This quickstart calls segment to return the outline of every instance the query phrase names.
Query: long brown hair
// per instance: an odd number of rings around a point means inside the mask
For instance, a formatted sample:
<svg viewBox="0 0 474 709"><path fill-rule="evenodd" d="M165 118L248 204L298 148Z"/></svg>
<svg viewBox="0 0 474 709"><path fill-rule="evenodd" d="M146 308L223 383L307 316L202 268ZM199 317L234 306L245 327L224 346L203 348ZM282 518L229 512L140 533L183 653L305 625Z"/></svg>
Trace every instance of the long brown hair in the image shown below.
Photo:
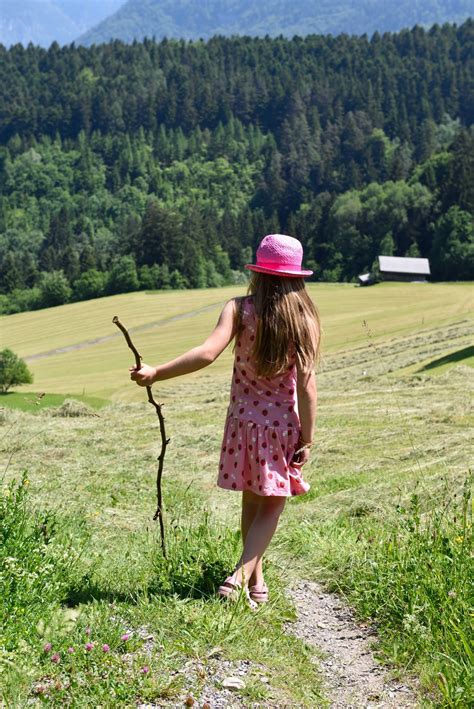
<svg viewBox="0 0 474 709"><path fill-rule="evenodd" d="M248 294L253 295L257 322L257 330L252 354L256 363L257 373L261 376L270 378L281 373L291 365L294 355L303 371L310 371L320 361L320 349L321 327L319 313L309 295L303 278L278 276L253 272L248 289ZM236 342L241 331L242 325L241 309L237 308Z"/></svg>

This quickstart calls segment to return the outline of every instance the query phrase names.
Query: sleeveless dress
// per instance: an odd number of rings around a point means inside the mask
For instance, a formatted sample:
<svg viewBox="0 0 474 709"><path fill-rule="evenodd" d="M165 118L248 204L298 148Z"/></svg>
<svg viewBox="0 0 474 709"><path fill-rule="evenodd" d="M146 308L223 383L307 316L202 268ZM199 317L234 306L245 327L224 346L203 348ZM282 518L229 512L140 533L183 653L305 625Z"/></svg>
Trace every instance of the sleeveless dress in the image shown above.
<svg viewBox="0 0 474 709"><path fill-rule="evenodd" d="M219 487L238 491L247 490L263 496L288 496L304 494L311 488L303 479L300 470L290 464L297 445L300 431L296 392L296 362L292 364L287 371L272 378L258 377L252 357L252 351L257 327L253 296L244 298L242 305L242 320L243 328L239 339L236 343L234 366L230 397L221 450L217 483Z"/></svg>

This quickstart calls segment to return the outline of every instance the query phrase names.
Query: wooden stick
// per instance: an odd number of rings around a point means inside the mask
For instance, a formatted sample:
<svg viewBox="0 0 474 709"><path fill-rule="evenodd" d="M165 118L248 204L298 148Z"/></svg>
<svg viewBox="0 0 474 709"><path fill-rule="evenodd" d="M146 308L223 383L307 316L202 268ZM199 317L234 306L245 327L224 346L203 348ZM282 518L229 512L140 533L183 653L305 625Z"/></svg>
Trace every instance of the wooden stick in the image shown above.
<svg viewBox="0 0 474 709"><path fill-rule="evenodd" d="M165 422L161 409L163 404L157 403L154 399L151 387L146 385L148 402L154 406L159 422L161 441L161 450L158 459L158 466L156 482L157 494L157 508L153 518L156 522L158 518L160 527L162 555L166 558L166 550L164 525L162 503L162 489L161 485L166 449L170 439L166 437ZM112 322L122 331L128 346L134 354L136 366L139 370L141 367L141 356L133 343L127 330L116 315Z"/></svg>

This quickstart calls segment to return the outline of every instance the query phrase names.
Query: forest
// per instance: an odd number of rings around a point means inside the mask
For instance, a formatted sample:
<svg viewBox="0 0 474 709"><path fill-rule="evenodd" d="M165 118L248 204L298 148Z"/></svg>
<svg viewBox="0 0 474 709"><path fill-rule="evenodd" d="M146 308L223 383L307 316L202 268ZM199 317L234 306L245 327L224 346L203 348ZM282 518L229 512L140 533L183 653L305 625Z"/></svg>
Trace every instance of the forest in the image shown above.
<svg viewBox="0 0 474 709"><path fill-rule="evenodd" d="M48 50L31 45L0 46L0 313L10 313L139 289L198 288L246 281L243 269L264 233L279 232L295 235L304 243L306 264L315 271L314 280L356 282L358 274L371 270L378 254L429 257L433 280L470 280L474 274L474 22L470 19L460 26L447 25L362 37L214 37L208 41L148 40L127 45L118 40L88 48L53 44Z"/></svg>

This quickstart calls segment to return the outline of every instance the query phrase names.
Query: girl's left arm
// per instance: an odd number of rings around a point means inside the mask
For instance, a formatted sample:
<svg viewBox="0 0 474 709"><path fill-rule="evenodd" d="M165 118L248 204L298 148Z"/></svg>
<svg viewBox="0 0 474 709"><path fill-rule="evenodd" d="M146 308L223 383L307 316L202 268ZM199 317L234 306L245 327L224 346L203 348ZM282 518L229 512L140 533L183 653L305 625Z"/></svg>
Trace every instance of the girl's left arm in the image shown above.
<svg viewBox="0 0 474 709"><path fill-rule="evenodd" d="M236 306L235 299L231 299L224 307L220 315L215 329L201 345L191 349L175 359L155 367L142 363L142 368L130 367L130 378L141 386L151 386L154 382L164 380L193 372L210 365L228 345L234 335Z"/></svg>

